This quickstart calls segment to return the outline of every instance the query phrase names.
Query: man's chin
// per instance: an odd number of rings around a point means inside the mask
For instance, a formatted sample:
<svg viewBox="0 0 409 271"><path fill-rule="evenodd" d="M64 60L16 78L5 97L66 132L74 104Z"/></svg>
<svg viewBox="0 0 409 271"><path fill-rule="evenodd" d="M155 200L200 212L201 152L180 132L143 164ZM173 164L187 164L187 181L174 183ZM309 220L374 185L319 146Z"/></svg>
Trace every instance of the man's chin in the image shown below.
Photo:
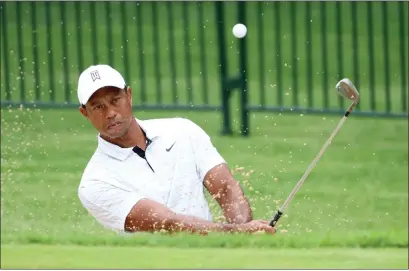
<svg viewBox="0 0 409 271"><path fill-rule="evenodd" d="M126 127L123 122L116 127L107 128L103 133L104 137L108 138L112 140L117 140L123 137L128 133L129 129L129 127Z"/></svg>
<svg viewBox="0 0 409 271"><path fill-rule="evenodd" d="M105 133L104 135L110 139L119 139L125 135L127 133L123 132L122 133L116 132L118 133Z"/></svg>

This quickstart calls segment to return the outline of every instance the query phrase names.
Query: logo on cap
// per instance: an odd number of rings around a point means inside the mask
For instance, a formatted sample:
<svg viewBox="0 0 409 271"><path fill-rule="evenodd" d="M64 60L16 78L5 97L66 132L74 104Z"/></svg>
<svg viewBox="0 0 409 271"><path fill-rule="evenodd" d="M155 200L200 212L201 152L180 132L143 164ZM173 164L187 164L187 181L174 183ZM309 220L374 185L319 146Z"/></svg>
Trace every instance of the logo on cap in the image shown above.
<svg viewBox="0 0 409 271"><path fill-rule="evenodd" d="M96 71L92 71L90 74L93 81L94 82L98 79L100 79L101 80L98 70L94 70Z"/></svg>

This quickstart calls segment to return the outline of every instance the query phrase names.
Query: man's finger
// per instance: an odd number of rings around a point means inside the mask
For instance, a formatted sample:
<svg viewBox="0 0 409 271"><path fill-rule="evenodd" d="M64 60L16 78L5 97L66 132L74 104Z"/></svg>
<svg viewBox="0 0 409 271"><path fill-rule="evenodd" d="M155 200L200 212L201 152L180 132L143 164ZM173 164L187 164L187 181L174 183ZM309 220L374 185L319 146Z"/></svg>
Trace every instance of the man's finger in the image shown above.
<svg viewBox="0 0 409 271"><path fill-rule="evenodd" d="M263 224L266 224L266 226L269 222L266 220L256 220L259 222Z"/></svg>
<svg viewBox="0 0 409 271"><path fill-rule="evenodd" d="M269 233L273 233L272 234L276 233L276 229L274 227L268 226L266 228L265 226L265 231Z"/></svg>

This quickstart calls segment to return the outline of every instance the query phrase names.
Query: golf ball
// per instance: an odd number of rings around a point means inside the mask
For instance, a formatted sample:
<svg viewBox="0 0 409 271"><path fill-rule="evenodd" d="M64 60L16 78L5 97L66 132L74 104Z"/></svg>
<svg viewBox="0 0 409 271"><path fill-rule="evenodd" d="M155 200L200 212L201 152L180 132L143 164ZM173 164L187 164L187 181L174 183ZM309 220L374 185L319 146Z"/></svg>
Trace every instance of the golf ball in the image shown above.
<svg viewBox="0 0 409 271"><path fill-rule="evenodd" d="M247 27L243 24L239 24L241 23L234 25L233 29L232 30L234 36L238 38L242 38L246 36L247 31Z"/></svg>

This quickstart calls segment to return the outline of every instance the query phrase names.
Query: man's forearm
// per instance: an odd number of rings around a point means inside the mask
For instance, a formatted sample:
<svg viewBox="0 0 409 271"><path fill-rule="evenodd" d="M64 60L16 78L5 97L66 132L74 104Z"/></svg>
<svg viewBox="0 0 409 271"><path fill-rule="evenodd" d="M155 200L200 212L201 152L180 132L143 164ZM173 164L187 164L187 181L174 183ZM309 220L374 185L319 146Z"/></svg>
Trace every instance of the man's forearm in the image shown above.
<svg viewBox="0 0 409 271"><path fill-rule="evenodd" d="M205 220L192 216L175 214L172 218L168 219L169 220L164 221L163 226L166 231L171 233L178 232L188 232L202 234L206 234L210 232L235 232L239 229L236 225L230 224L215 223L210 221Z"/></svg>
<svg viewBox="0 0 409 271"><path fill-rule="evenodd" d="M239 184L234 178L226 163L222 163L208 171L204 179L204 185L223 210L225 217L229 223L240 224L252 221L252 212L249 203L244 194L244 193Z"/></svg>
<svg viewBox="0 0 409 271"><path fill-rule="evenodd" d="M142 199L132 208L125 221L125 229L130 232L141 231L156 232L161 231L165 231L170 233L183 232L206 234L209 232L235 232L239 229L238 225L216 223L190 215L177 214L161 204L148 199Z"/></svg>
<svg viewBox="0 0 409 271"><path fill-rule="evenodd" d="M251 208L247 199L244 194L244 193L239 184L235 181L230 183L232 184L228 184L225 190L224 194L220 199L223 210L228 223L240 224L248 222L253 219L252 214Z"/></svg>

